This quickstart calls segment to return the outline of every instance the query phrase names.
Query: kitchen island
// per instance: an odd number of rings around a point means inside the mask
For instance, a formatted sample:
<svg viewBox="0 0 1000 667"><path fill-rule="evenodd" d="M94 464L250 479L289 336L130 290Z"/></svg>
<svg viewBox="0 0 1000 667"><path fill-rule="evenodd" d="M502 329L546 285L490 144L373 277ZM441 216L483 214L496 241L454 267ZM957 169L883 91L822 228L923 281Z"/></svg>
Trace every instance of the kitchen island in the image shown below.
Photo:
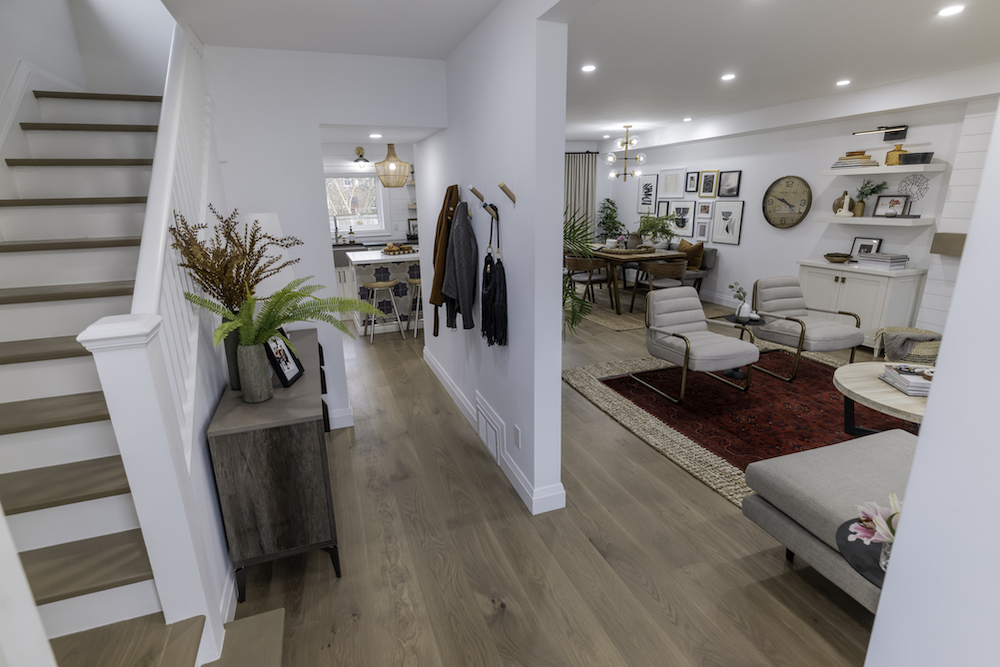
<svg viewBox="0 0 1000 667"><path fill-rule="evenodd" d="M352 294L343 293L342 295L370 302L369 290L361 285L365 282L386 281L395 279L399 282L392 291L396 306L399 310L399 317L406 329L411 310L416 289L407 283L407 278L420 278L419 253L396 255L388 255L379 250L346 252L352 271L353 285L357 286ZM375 333L394 331L398 333L398 329L393 312L393 304L384 291L380 291L375 306L387 314L388 320L379 320L376 325ZM357 333L363 332L364 322L361 315L355 311L354 318ZM420 320L417 326L423 326Z"/></svg>

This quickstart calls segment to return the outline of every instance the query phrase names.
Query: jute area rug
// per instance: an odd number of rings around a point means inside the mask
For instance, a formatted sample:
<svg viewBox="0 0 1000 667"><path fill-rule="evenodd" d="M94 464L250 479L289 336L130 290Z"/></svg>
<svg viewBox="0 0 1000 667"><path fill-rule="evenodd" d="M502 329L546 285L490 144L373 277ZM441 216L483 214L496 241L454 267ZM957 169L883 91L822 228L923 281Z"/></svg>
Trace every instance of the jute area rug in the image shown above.
<svg viewBox="0 0 1000 667"><path fill-rule="evenodd" d="M621 315L616 314L615 310L611 307L608 292L610 286L595 289L596 299L591 312L586 319L613 331L627 331L645 328L645 290L641 289L636 296L634 312L629 313L629 307L632 296L632 289L622 289L620 293L622 301ZM711 318L721 317L736 312L733 308L718 305L706 302L702 302L706 317ZM582 294L582 289L578 289L578 293Z"/></svg>
<svg viewBox="0 0 1000 667"><path fill-rule="evenodd" d="M661 369L670 368L673 364L651 356L647 356L563 370L563 379L599 408L654 449L668 458L737 506L741 508L743 497L750 493L742 470L669 426L601 382L599 378L604 378ZM833 368L841 367L846 361L820 353L804 352L804 357ZM758 339L755 344L763 351L782 350L794 353L790 348ZM737 391L719 384L721 391Z"/></svg>

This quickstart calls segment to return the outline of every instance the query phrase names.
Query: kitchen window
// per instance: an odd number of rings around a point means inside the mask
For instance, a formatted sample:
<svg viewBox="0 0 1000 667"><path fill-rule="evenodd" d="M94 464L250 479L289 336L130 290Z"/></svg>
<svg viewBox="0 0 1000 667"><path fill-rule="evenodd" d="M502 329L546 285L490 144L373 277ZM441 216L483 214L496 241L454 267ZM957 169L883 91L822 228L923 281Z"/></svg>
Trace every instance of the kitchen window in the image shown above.
<svg viewBox="0 0 1000 667"><path fill-rule="evenodd" d="M326 190L331 238L335 238L337 233L345 237L351 228L358 236L373 235L384 235L386 231L383 188L375 175L351 174L326 177Z"/></svg>

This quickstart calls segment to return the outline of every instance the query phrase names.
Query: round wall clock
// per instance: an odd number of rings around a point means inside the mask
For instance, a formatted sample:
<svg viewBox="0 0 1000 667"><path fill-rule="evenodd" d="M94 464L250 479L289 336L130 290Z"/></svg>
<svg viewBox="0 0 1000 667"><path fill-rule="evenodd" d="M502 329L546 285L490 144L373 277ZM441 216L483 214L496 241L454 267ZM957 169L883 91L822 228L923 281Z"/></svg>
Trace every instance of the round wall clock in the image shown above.
<svg viewBox="0 0 1000 667"><path fill-rule="evenodd" d="M775 227L784 229L795 226L805 218L811 208L812 196L810 186L803 178L789 175L775 180L766 190L763 197L762 206L763 214L768 223Z"/></svg>

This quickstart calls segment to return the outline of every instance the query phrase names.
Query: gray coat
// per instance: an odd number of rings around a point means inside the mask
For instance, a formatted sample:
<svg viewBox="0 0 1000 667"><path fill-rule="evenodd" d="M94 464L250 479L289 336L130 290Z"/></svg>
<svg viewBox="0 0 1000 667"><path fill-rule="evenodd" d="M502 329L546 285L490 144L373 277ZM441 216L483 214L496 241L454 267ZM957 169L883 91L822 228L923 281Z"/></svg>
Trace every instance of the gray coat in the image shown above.
<svg viewBox="0 0 1000 667"><path fill-rule="evenodd" d="M445 297L446 315L446 325L452 328L457 328L457 313L461 313L463 318L463 329L471 329L475 326L473 317L477 278L478 248L475 234L468 215L466 202L460 202L455 211L450 232L442 291Z"/></svg>

